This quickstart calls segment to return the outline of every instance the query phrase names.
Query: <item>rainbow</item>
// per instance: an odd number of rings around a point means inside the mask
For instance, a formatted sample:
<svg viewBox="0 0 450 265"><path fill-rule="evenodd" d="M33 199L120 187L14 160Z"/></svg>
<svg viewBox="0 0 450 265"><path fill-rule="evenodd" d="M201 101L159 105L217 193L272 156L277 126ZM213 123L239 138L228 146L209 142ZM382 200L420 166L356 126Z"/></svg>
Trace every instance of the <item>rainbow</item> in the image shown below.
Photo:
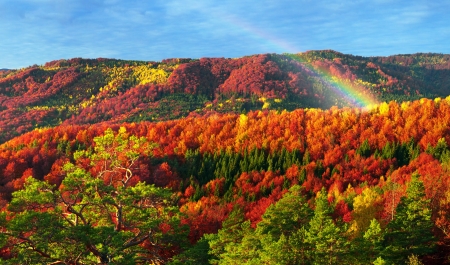
<svg viewBox="0 0 450 265"><path fill-rule="evenodd" d="M345 102L347 105L360 108L364 110L369 110L376 107L380 103L375 95L372 94L368 89L361 85L353 81L347 80L343 80L334 75L332 75L331 71L325 68L313 67L312 65L305 62L302 62L303 65L313 72L332 89L332 91L340 100Z"/></svg>
<svg viewBox="0 0 450 265"><path fill-rule="evenodd" d="M341 102L345 102L345 105L360 108L363 110L369 110L377 106L379 103L375 95L371 94L369 90L360 84L347 80L342 80L331 74L331 72L327 69L315 67L309 63L302 60L299 55L294 58L299 62L301 66L306 68L327 85ZM233 25L238 30L244 31L252 37L263 41L276 50L295 54L300 50L290 43L248 23L232 15L228 15L220 14L219 16L228 23Z"/></svg>
<svg viewBox="0 0 450 265"><path fill-rule="evenodd" d="M336 100L339 100L339 103L335 101L335 105L342 105L359 108L362 110L370 110L378 106L380 102L378 100L376 96L371 93L368 89L361 85L349 80L344 80L339 78L331 73L331 71L325 68L314 67L314 66L307 62L302 62L299 57L296 57L303 67L308 69L311 72L323 82L325 83L328 88L330 88Z"/></svg>

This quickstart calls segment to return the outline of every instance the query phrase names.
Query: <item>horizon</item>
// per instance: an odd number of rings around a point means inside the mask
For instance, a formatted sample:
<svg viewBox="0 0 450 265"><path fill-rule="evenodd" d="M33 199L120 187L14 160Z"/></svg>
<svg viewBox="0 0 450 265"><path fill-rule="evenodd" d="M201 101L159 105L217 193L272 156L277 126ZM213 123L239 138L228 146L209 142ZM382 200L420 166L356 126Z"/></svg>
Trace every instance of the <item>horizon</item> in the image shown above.
<svg viewBox="0 0 450 265"><path fill-rule="evenodd" d="M19 68L0 68L0 71L16 70L25 69L31 67L35 65L42 66L49 62L56 61L64 60L68 60L78 58L92 60L102 59L111 60L131 61L152 62L161 62L162 60L173 59L187 59L198 60L202 58L221 58L230 59L239 58L247 56L254 56L260 54L249 54L247 55L243 55L239 57L235 57L233 58L221 56L213 57L200 57L198 58L180 57L164 58L160 60L138 60L140 59L133 60L118 58L106 58L100 57L96 58L80 57L64 58L56 59L44 62L41 64L33 64ZM317 51L333 51L344 55L355 56L360 56L365 58L376 57L381 57L402 56L409 56L419 54L431 54L450 55L446 53L432 52L419 52L404 54L394 54L382 56L365 56L354 54L343 53L335 50L329 49L322 50L312 50L302 51L295 53L290 54L297 54L310 52ZM284 53L260 53L263 54L276 54L281 55Z"/></svg>
<svg viewBox="0 0 450 265"><path fill-rule="evenodd" d="M301 0L266 1L256 4L252 1L207 2L191 0L187 2L157 0L150 3L133 0L126 3L115 0L78 1L62 3L57 0L19 0L0 3L0 23L5 26L0 28L3 40L0 44L0 68L18 69L55 60L77 58L111 58L125 60L158 61L169 58L195 58L214 57L237 58L254 54L275 53L297 53L312 50L333 50L346 54L368 57L423 53L450 54L450 49L446 42L450 37L450 21L445 10L450 10L450 3L442 0L433 2L376 0L370 3L359 1L344 1L338 2Z"/></svg>

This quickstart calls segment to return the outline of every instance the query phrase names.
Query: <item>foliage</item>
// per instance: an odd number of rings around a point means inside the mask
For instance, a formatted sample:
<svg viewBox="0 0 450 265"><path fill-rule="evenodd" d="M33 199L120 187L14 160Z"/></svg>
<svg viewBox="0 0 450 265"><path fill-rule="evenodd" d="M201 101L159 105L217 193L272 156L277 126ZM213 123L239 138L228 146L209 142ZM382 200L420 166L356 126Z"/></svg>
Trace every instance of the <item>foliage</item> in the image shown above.
<svg viewBox="0 0 450 265"><path fill-rule="evenodd" d="M386 260L396 263L407 259L411 255L422 256L427 254L433 252L435 244L435 239L432 230L433 224L431 220L431 211L429 207L430 201L425 198L425 192L423 184L419 179L417 175L413 175L410 183L409 183L405 197L403 197L397 207L395 219L389 223L386 229L385 240L384 244L385 248L382 252L382 256L386 257Z"/></svg>
<svg viewBox="0 0 450 265"><path fill-rule="evenodd" d="M94 138L95 146L93 152L77 151L74 155L76 164L68 163L64 165L65 177L58 188L44 181L40 181L31 177L26 180L23 190L15 191L7 212L2 214L2 245L11 248L13 258L8 260L12 264L42 264L46 263L71 264L106 264L113 263L127 264L146 263L151 261L160 262L167 258L162 255L164 248L170 248L181 242L183 233L180 229L180 218L173 204L170 191L137 181L134 174L140 155L136 151L145 146L144 139L127 135L125 128L121 128L116 136L111 129L106 130L104 135ZM90 160L90 166L86 169L84 163L85 159Z"/></svg>
<svg viewBox="0 0 450 265"><path fill-rule="evenodd" d="M337 87L349 87L361 94L383 101L409 101L448 95L450 91L448 86L449 56L437 54L420 54L384 57L363 57L342 54L334 51L325 50L294 54L267 54L248 56L236 59L215 58L187 59L170 59L159 62L129 61L110 59L84 59L78 58L49 62L42 66L34 66L24 69L2 72L0 79L0 143L36 128L66 124L92 124L104 121L114 122L151 120L156 121L175 119L187 116L191 113L227 112L242 113L261 109L292 110L299 108L328 108L332 106L359 106L355 100L335 92ZM175 108L174 113L168 113L168 108ZM171 95L178 95L172 100Z"/></svg>
<svg viewBox="0 0 450 265"><path fill-rule="evenodd" d="M135 203L149 195L159 211L137 213L132 226L143 224L140 215L149 217L157 243L151 245L150 239L123 252L129 260L145 254L168 262L176 253L173 263L205 263L209 260L218 263L329 263L356 264L443 261L449 258L445 246L450 238L449 151L450 98L399 101L425 95L418 85L409 81L420 76L424 87L434 68L446 71L445 55L415 55L384 59L350 56L330 51L290 55L261 55L232 59L168 60L160 63L110 60L65 60L11 72L0 79L0 133L7 141L0 145L0 205L2 209L2 227L19 232L29 228L44 232L20 235L34 238L39 247L53 256L53 261L30 249L18 249L14 244L29 244L10 235L2 239L6 246L0 249L0 255L5 261L30 263L29 259L56 262L64 256L69 261L80 253L86 263L99 261L83 242L90 240L99 251L117 253L121 243L137 231L114 230L118 224L114 205L120 200ZM365 87L380 97L393 95L398 101L386 102L368 109L329 106L353 106L351 102L332 94L331 84L346 84ZM63 217L76 216L66 208L80 202L87 203L83 211L102 212L86 229L93 232L81 238ZM178 223L189 226L189 245L181 245L186 231L177 231ZM76 197L80 188L88 192L87 184L99 187L98 193ZM41 223L26 223L39 217L61 230L51 231ZM97 244L105 235L115 233L114 242ZM408 191L417 180L424 186L419 193ZM409 218L412 213L420 217L421 230ZM447 93L444 85L432 93ZM330 81L317 73L330 73ZM432 248L437 240L440 249ZM83 218L95 219L91 213ZM235 216L233 208L241 212Z"/></svg>

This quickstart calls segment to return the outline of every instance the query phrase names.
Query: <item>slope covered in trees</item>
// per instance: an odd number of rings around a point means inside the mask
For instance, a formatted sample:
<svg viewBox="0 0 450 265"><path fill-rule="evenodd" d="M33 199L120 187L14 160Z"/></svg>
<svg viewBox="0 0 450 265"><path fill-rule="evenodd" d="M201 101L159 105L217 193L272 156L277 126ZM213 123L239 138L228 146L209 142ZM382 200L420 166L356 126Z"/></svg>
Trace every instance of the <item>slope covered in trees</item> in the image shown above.
<svg viewBox="0 0 450 265"><path fill-rule="evenodd" d="M110 123L171 120L196 114L205 114L211 112L228 113L245 113L251 110L264 109L289 110L314 107L326 109L332 106L355 106L355 100L335 90L337 86L355 89L363 96L376 98L380 101L402 101L428 97L447 96L450 92L449 78L450 56L439 54L420 54L383 57L364 57L347 55L332 51L313 51L297 54L269 54L249 56L235 59L215 58L187 59L170 59L159 62L128 61L108 59L76 59L53 61L41 66L33 66L18 70L0 71L0 143L34 129L64 124L79 125L106 122Z"/></svg>
<svg viewBox="0 0 450 265"><path fill-rule="evenodd" d="M108 122L78 125L65 124L50 128L33 130L0 145L0 189L2 212L0 223L2 255L6 262L26 263L29 257L47 262L86 263L123 261L124 257L113 255L122 249L132 264L149 260L179 264L196 264L208 262L222 264L250 263L287 264L367 264L372 262L398 264L421 260L427 264L443 264L449 261L450 218L449 214L450 170L450 98L383 103L369 111L357 108L299 109L293 111L257 110L245 114L209 112L181 119L160 122L116 123ZM20 225L35 218L45 218L62 232L51 233L43 227ZM119 204L123 202L123 211L133 208L121 232ZM78 256L64 247L68 239L73 240L71 247L76 248ZM95 231L96 237L81 237L86 230ZM138 212L150 201L162 203ZM84 216L81 211L86 207L92 210L92 216ZM141 228L153 232L152 237L143 236ZM77 223L84 219L95 218L98 222ZM152 223L141 222L143 216L151 219ZM148 194L149 200L140 201L144 194ZM170 198L166 193L168 188L173 194Z"/></svg>
<svg viewBox="0 0 450 265"><path fill-rule="evenodd" d="M420 54L380 57L364 57L347 55L332 51L311 51L297 54L267 54L235 58L168 59L161 62L128 61L108 59L80 59L62 60L18 70L0 71L0 264L19 264L341 264L450 264L450 81L450 55ZM350 97L340 88L381 102L371 108L362 108L356 97Z"/></svg>

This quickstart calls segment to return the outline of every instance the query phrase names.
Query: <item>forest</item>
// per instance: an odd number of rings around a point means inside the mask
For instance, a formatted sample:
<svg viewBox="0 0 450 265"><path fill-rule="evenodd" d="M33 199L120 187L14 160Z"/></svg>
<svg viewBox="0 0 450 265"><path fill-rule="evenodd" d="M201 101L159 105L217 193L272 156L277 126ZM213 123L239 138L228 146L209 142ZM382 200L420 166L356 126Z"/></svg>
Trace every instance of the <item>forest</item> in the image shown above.
<svg viewBox="0 0 450 265"><path fill-rule="evenodd" d="M372 103L395 101L399 102L417 100L423 98L447 97L450 93L450 55L436 54L419 54L384 57L363 57L343 54L333 51L312 51L298 54L264 54L235 58L167 59L160 62L132 61L99 58L95 59L75 59L51 61L41 66L36 65L16 70L0 71L0 143L35 129L65 125L82 125L103 122L114 124L125 122L158 121L172 120L198 114L203 115L210 113L246 113L252 110L270 109L291 111L300 108L361 107L366 105L359 102L354 98L373 98ZM346 93L341 93L335 88L345 88Z"/></svg>
<svg viewBox="0 0 450 265"><path fill-rule="evenodd" d="M1 264L449 264L450 260L450 89L449 81L450 55L422 54L382 57L359 57L331 51L312 51L299 54L268 54L236 58L169 59L161 62L146 62L105 59L77 59L53 61L41 66L0 72L0 254ZM345 85L377 99L377 104L367 108L335 91L334 87Z"/></svg>

